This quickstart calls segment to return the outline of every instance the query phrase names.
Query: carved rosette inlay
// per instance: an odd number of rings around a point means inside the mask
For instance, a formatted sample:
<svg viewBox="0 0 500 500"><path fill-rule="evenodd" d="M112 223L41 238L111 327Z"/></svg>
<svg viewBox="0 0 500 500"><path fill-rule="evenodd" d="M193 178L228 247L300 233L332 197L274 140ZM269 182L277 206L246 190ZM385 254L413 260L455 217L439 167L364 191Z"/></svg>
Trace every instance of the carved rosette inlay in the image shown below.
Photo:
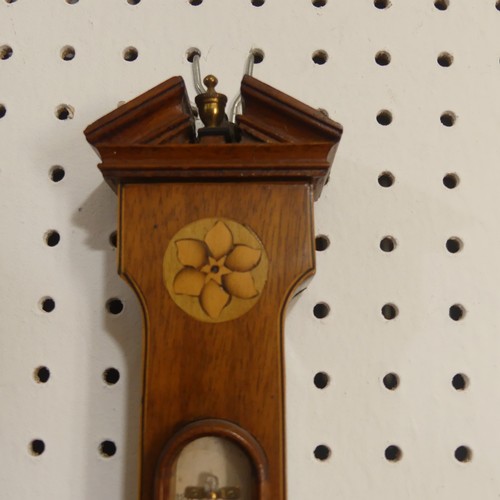
<svg viewBox="0 0 500 500"><path fill-rule="evenodd" d="M257 237L249 228L231 220L220 218L199 220L184 227L172 238L165 253L163 266L164 282L174 302L187 313L200 321L217 322L232 320L242 315L252 308L259 299L267 278L268 260L264 247Z"/></svg>

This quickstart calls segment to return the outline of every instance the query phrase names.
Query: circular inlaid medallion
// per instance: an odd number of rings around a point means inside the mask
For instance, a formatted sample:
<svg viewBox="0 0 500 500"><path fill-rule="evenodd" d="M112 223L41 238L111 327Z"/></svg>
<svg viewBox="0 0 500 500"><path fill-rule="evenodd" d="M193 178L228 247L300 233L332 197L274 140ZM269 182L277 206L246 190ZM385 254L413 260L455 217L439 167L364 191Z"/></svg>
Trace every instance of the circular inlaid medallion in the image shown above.
<svg viewBox="0 0 500 500"><path fill-rule="evenodd" d="M180 229L168 244L163 260L163 276L166 287L175 303L188 314L201 321L210 322L222 322L237 318L249 311L259 299L267 279L268 267L268 259L262 243L249 227L225 218L210 218L196 221Z"/></svg>

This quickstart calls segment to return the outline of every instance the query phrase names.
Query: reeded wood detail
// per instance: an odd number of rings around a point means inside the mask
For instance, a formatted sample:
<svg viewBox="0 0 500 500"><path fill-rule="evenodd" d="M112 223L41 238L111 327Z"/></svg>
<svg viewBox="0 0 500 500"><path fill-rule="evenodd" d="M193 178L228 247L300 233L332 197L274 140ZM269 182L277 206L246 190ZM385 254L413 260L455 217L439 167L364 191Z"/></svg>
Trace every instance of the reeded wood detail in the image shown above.
<svg viewBox="0 0 500 500"><path fill-rule="evenodd" d="M171 490L173 465L183 446L198 436L221 436L235 441L251 459L254 468L255 500L286 500L283 338L285 307L299 284L314 273L313 201L322 192L343 128L317 111L247 75L242 82L243 113L233 125L224 120L195 137L194 121L183 81L176 76L91 124L84 133L103 159L98 168L119 196L119 273L132 286L140 300L144 311L143 378L143 403L140 452L140 500L175 500ZM208 95L204 102L208 106L215 97Z"/></svg>

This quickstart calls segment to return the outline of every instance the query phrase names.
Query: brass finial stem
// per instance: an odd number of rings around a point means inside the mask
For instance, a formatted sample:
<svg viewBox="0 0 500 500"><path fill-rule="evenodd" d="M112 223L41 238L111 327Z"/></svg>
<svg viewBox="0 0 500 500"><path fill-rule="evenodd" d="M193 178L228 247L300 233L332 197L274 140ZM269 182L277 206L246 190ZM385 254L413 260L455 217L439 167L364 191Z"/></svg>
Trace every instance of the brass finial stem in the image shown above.
<svg viewBox="0 0 500 500"><path fill-rule="evenodd" d="M205 126L210 128L220 126L224 120L225 114L225 107L227 102L227 98L225 95L217 93L214 89L218 82L216 77L212 75L209 75L204 78L203 82L207 88L206 92L195 97L195 101L198 108L200 117Z"/></svg>

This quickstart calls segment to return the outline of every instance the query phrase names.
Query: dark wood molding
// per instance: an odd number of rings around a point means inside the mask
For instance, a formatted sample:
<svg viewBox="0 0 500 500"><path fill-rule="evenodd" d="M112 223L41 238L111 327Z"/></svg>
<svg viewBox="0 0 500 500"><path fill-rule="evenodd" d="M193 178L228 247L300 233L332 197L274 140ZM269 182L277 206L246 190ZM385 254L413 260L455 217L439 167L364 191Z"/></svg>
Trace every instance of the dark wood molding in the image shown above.
<svg viewBox="0 0 500 500"><path fill-rule="evenodd" d="M171 143L180 143L193 142L195 138L194 118L183 79L179 77L172 77L145 93L119 107L98 120L86 128L85 133L87 140L99 151L100 145L159 145Z"/></svg>
<svg viewBox="0 0 500 500"><path fill-rule="evenodd" d="M103 176L114 189L121 182L170 182L179 180L223 182L233 180L241 182L253 182L263 180L287 182L301 180L311 183L314 187L315 199L319 198L325 180L328 174L334 152L330 143L296 144L247 144L179 145L166 145L161 147L147 146L99 146L102 162L100 166Z"/></svg>
<svg viewBox="0 0 500 500"><path fill-rule="evenodd" d="M337 149L343 128L322 113L249 76L244 76L241 88L244 110L243 114L237 116L237 123L242 131L242 142L234 144L197 144L194 137L194 121L184 83L179 76L170 79L98 120L84 131L87 139L96 149L103 162L99 165L105 179L116 190L117 183L145 181L163 182L188 178L192 181L221 181L225 179L237 179L241 182L258 180L295 181L299 179L311 182L314 186L315 200L319 198Z"/></svg>
<svg viewBox="0 0 500 500"><path fill-rule="evenodd" d="M330 119L322 112L311 107L248 75L243 78L241 86L241 93L243 105L243 113L237 117L237 123L242 130L243 136L247 135L258 141L269 142L304 144L323 143L338 144L342 134L342 126Z"/></svg>

